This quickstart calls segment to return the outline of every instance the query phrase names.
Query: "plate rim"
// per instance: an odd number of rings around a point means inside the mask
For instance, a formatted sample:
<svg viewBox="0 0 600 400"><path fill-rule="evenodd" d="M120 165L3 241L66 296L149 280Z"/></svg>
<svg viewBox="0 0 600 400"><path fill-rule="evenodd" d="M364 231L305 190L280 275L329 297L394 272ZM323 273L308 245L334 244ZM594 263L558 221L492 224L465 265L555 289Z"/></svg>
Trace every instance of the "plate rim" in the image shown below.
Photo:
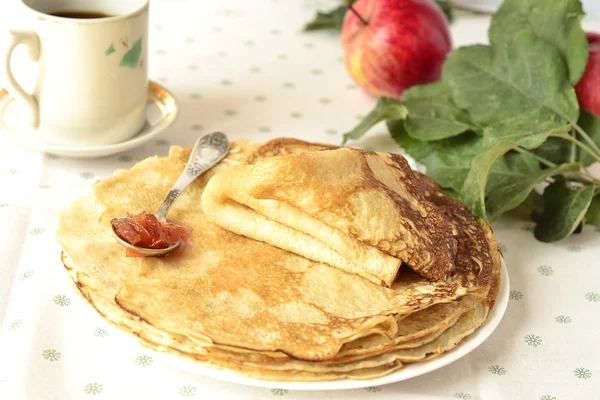
<svg viewBox="0 0 600 400"><path fill-rule="evenodd" d="M378 378L367 380L353 380L349 379L312 382L284 381L272 381L246 377L224 370L205 366L201 362L197 362L171 354L155 351L156 355L167 363L202 377L220 381L248 386L273 389L283 389L297 391L320 391L360 389L369 387L386 385L399 382L427 374L444 367L464 357L483 344L498 327L506 311L508 304L510 289L509 275L504 259L501 257L501 266L500 287L495 303L486 320L475 332L467 337L455 348L427 362L410 364L388 375Z"/></svg>
<svg viewBox="0 0 600 400"><path fill-rule="evenodd" d="M39 141L4 128L0 125L0 137L3 137L9 141L33 150L47 153L51 153L67 157L80 158L96 158L103 157L125 151L138 146L154 137L168 127L175 121L179 114L179 105L177 100L173 93L165 87L157 82L152 80L148 80L147 88L148 94L148 100L152 100L162 112L162 118L153 126L146 125L139 133L132 137L118 143L102 145L82 146L74 146L55 144ZM157 91L167 94L172 104L172 110L165 114L159 100L150 94L156 94ZM3 109L13 98L6 90L0 88L0 109Z"/></svg>

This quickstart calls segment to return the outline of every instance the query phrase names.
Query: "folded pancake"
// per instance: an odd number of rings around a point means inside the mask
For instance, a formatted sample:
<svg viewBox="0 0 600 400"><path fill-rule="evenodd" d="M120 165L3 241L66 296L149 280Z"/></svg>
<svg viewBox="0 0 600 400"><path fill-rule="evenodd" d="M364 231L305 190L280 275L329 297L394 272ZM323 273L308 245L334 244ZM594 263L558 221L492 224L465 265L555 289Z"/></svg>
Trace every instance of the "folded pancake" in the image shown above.
<svg viewBox="0 0 600 400"><path fill-rule="evenodd" d="M424 199L416 178L405 160L399 155L370 152L347 148L274 157L253 164L231 169L215 176L209 181L202 197L203 212L212 217L217 225L237 234L252 238L363 277L375 283L391 286L403 261L425 278L445 280L453 268L456 246L451 227L446 217L432 204Z"/></svg>

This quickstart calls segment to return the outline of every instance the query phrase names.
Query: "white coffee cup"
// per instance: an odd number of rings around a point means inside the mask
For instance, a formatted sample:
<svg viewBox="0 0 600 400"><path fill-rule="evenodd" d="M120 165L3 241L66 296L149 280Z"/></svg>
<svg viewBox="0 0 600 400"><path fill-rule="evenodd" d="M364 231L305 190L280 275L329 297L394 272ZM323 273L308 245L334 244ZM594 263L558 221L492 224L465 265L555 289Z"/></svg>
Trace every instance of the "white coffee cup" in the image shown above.
<svg viewBox="0 0 600 400"><path fill-rule="evenodd" d="M149 0L19 0L16 11L21 17L22 29L9 31L9 38L6 49L0 49L0 83L16 101L26 108L30 118L31 134L41 141L56 144L75 146L86 146L112 144L125 140L139 133L146 123L148 44L148 16ZM33 92L28 94L16 80L10 66L11 54L20 43L26 45L31 59L38 64ZM72 17L74 12L100 13L108 16L88 19ZM52 15L64 15L65 11L71 13L68 17Z"/></svg>

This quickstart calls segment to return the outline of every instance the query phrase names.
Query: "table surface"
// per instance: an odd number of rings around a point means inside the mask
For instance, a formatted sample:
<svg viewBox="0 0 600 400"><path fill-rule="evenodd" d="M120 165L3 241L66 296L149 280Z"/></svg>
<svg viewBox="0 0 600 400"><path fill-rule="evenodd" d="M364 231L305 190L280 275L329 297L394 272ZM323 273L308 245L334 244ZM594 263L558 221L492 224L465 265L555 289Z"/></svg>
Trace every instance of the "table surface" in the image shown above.
<svg viewBox="0 0 600 400"><path fill-rule="evenodd" d="M480 348L452 365L415 379L381 387L340 392L301 392L253 388L211 380L169 365L133 339L110 326L74 293L60 261L60 249L54 240L58 211L78 196L87 193L94 182L120 168L128 168L139 159L156 154L166 154L170 143L189 147L199 135L221 129L233 139L247 137L260 142L280 135L339 144L341 135L373 107L375 101L355 86L343 68L339 35L333 32L301 33L301 26L319 9L326 9L338 2L313 0L295 1L272 0L201 2L190 0L153 0L151 7L149 76L173 90L182 110L176 123L150 143L125 153L101 159L73 160L35 152L0 141L0 292L0 399L176 399L180 398L259 399L284 397L291 399L443 399L600 399L600 269L598 265L600 233L591 227L561 243L541 244L532 237L532 224L518 215L505 216L493 225L502 247L511 280L510 299L506 315L498 328ZM455 45L485 41L489 17L461 13L451 28ZM380 125L355 145L382 151L401 151ZM586 28L600 31L600 23L587 19ZM11 22L10 13L0 12L6 22Z"/></svg>

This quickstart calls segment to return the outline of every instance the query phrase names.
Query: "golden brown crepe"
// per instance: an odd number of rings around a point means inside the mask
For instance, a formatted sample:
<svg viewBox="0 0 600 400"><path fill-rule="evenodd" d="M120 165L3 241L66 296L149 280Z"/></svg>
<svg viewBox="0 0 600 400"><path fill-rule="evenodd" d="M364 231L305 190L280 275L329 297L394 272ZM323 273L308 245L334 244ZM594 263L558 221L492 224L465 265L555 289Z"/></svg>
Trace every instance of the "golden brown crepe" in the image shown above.
<svg viewBox="0 0 600 400"><path fill-rule="evenodd" d="M446 280L453 267L456 247L451 226L439 209L424 199L418 179L401 156L385 153L377 153L347 148L274 157L253 164L230 169L210 180L202 197L203 211L214 219L216 224L232 232L249 237L363 277L375 283L391 286L403 261L425 278Z"/></svg>
<svg viewBox="0 0 600 400"><path fill-rule="evenodd" d="M275 155L292 154L329 148L293 140L281 139L259 146L241 142L233 143L232 152L223 162L193 184L176 203L169 217L194 227L192 244L182 255L160 259L125 258L124 251L111 236L109 220L113 217L156 208L184 166L190 151L174 147L168 157L153 157L96 184L93 195L80 199L61 213L58 238L65 252L63 260L78 291L108 321L137 336L145 346L197 361L205 365L261 379L311 381L341 379L368 379L391 373L409 362L424 361L452 348L483 323L497 293L501 261L495 241L488 227L464 216L464 205L448 202L437 186L415 174L423 195L449 219L453 238L458 244L456 259L460 260L448 281L432 282L404 267L391 289L378 286L360 277L235 234L217 226L202 212L199 201L207 181L234 167Z"/></svg>

